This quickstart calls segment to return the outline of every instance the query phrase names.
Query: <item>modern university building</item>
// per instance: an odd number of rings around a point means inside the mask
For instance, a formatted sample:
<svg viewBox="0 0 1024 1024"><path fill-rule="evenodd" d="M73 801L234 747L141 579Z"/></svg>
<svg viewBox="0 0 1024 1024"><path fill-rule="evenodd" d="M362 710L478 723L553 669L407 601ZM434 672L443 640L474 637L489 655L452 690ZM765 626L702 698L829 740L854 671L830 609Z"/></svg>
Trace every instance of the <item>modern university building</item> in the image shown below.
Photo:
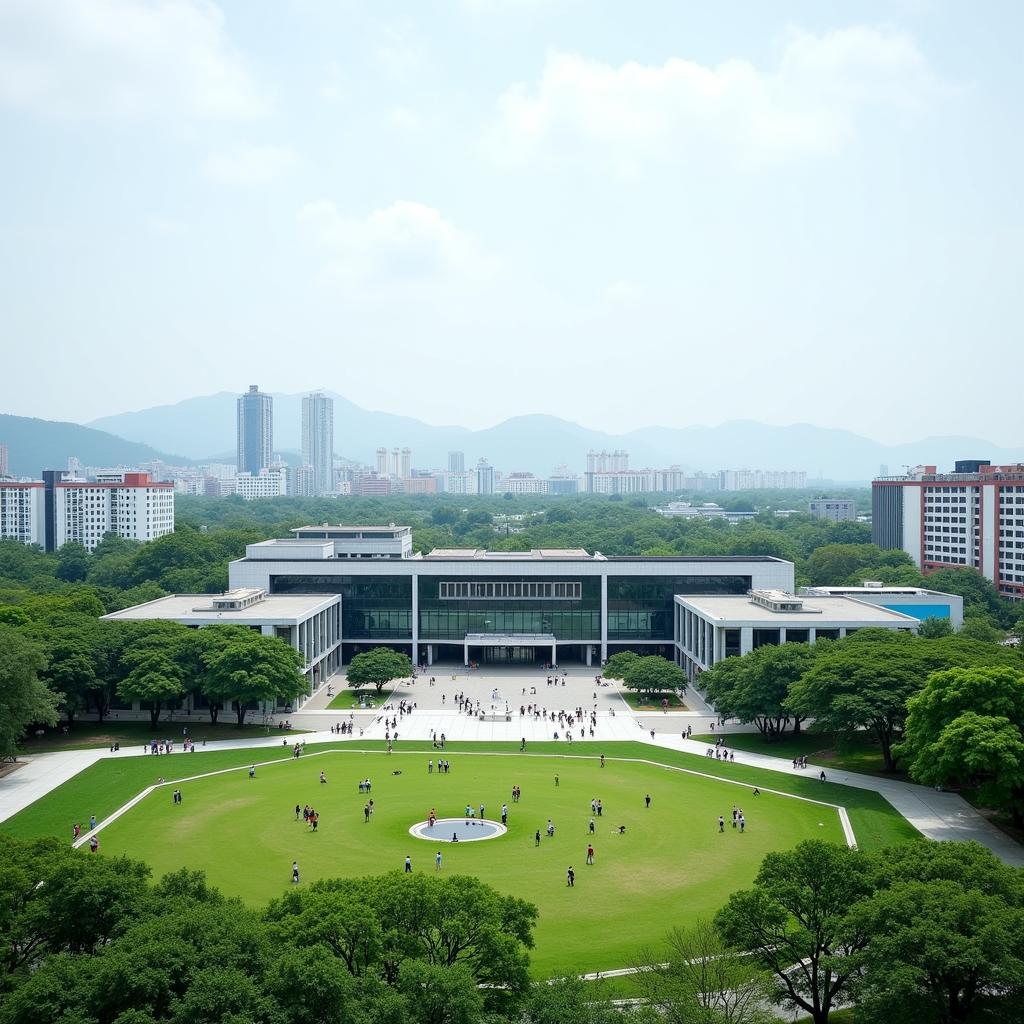
<svg viewBox="0 0 1024 1024"><path fill-rule="evenodd" d="M269 595L340 595L342 659L346 664L358 651L385 645L409 653L415 662L541 663L597 665L617 650L632 649L681 660L674 635L677 595L745 595L752 590L794 591L794 564L769 556L732 557L614 557L578 549L545 549L517 552L495 552L476 549L436 549L426 554L414 554L410 527L322 526L298 527L291 537L247 545L245 557L229 564L230 588L253 588Z"/></svg>

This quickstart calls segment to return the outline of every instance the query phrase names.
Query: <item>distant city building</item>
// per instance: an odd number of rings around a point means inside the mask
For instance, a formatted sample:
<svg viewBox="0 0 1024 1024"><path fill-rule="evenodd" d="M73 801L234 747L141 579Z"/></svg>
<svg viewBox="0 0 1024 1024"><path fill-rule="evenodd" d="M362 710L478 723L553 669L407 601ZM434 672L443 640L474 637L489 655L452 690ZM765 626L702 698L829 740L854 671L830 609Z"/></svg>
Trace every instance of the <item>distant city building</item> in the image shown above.
<svg viewBox="0 0 1024 1024"><path fill-rule="evenodd" d="M534 474L526 472L514 472L505 477L504 492L518 495L531 494L548 494L548 480L534 477Z"/></svg>
<svg viewBox="0 0 1024 1024"><path fill-rule="evenodd" d="M145 473L122 471L104 473L102 481L69 480L64 470L46 470L42 481L0 482L0 537L43 546L48 551L56 551L66 543L78 542L91 551L109 534L146 542L174 531L174 483L155 482Z"/></svg>
<svg viewBox="0 0 1024 1024"><path fill-rule="evenodd" d="M1017 599L1024 597L1024 464L994 466L984 460L963 460L956 462L952 473L939 473L934 465L916 466L903 475L876 479L872 483L872 541L883 549L904 549L923 572L948 567L971 567L977 569L1006 597Z"/></svg>
<svg viewBox="0 0 1024 1024"><path fill-rule="evenodd" d="M376 472L379 477L384 477L388 476L388 448L381 446L376 449Z"/></svg>
<svg viewBox="0 0 1024 1024"><path fill-rule="evenodd" d="M409 495L416 494L438 494L437 481L435 477L427 475L424 476L414 475L413 476L405 477L397 482L398 487L401 492Z"/></svg>
<svg viewBox="0 0 1024 1024"><path fill-rule="evenodd" d="M495 477L494 468L488 463L486 459L482 458L478 461L476 469L476 493L480 495L493 495L495 492Z"/></svg>
<svg viewBox="0 0 1024 1024"><path fill-rule="evenodd" d="M671 502L664 506L653 509L660 515L667 518L678 518L686 520L701 519L721 519L731 523L735 523L755 518L756 512L726 510L716 503L705 503L698 505L681 502Z"/></svg>
<svg viewBox="0 0 1024 1024"><path fill-rule="evenodd" d="M555 495L573 495L579 493L579 488L580 480L578 476L565 472L556 475L552 475L547 481L548 489L548 493Z"/></svg>
<svg viewBox="0 0 1024 1024"><path fill-rule="evenodd" d="M286 496L288 492L288 473L286 468L282 467L261 469L258 473L241 472L236 475L236 493L246 501Z"/></svg>
<svg viewBox="0 0 1024 1024"><path fill-rule="evenodd" d="M448 472L462 474L465 470L465 457L463 451L450 451L448 454Z"/></svg>
<svg viewBox="0 0 1024 1024"><path fill-rule="evenodd" d="M4 481L0 483L0 539L11 539L27 544L45 545L44 512L44 492L42 482L26 482Z"/></svg>
<svg viewBox="0 0 1024 1024"><path fill-rule="evenodd" d="M316 487L316 475L313 467L309 465L301 465L289 471L289 483L288 492L291 496L302 497L310 497L319 496Z"/></svg>
<svg viewBox="0 0 1024 1024"><path fill-rule="evenodd" d="M248 392L237 399L237 471L256 475L271 466L273 451L273 396L259 392L258 385L250 385Z"/></svg>
<svg viewBox="0 0 1024 1024"><path fill-rule="evenodd" d="M407 447L403 447L400 453L399 476L404 479L410 478L413 474L412 469L412 454L411 449Z"/></svg>
<svg viewBox="0 0 1024 1024"><path fill-rule="evenodd" d="M313 392L302 399L302 462L312 470L310 492L314 497L330 493L333 489L334 435L333 400L321 392Z"/></svg>
<svg viewBox="0 0 1024 1024"><path fill-rule="evenodd" d="M725 491L757 490L764 489L802 489L806 487L806 471L773 471L740 469L742 470L721 470L721 489Z"/></svg>
<svg viewBox="0 0 1024 1024"><path fill-rule="evenodd" d="M856 501L852 499L838 499L825 498L812 500L808 504L808 509L811 516L816 519L838 522L845 521L855 521L857 517Z"/></svg>
<svg viewBox="0 0 1024 1024"><path fill-rule="evenodd" d="M391 482L387 476L382 477L374 473L361 475L352 485L352 493L357 496L368 497L387 497L391 492Z"/></svg>
<svg viewBox="0 0 1024 1024"><path fill-rule="evenodd" d="M4 444L0 444L0 477L9 475L9 452L8 445Z"/></svg>

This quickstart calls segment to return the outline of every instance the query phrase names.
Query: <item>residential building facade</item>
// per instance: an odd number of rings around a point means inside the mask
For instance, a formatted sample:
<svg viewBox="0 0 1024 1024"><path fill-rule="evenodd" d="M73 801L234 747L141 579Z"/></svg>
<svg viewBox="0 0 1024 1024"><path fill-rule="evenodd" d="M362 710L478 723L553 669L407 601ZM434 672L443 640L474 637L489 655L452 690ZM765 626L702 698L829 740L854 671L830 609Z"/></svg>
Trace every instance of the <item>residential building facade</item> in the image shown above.
<svg viewBox="0 0 1024 1024"><path fill-rule="evenodd" d="M312 469L312 479L308 488L313 496L321 496L330 493L333 489L334 431L333 400L321 392L313 392L302 399L302 463Z"/></svg>

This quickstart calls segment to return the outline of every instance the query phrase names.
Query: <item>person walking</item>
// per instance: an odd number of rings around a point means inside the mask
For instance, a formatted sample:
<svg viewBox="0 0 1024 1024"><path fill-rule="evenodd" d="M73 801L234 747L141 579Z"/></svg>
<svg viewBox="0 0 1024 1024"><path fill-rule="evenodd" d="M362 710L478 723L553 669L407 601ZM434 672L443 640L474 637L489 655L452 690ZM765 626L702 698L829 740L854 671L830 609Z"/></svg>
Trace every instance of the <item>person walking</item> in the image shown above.
<svg viewBox="0 0 1024 1024"><path fill-rule="evenodd" d="M718 819L719 830L720 834L725 832L725 823L724 816L720 815Z"/></svg>
<svg viewBox="0 0 1024 1024"><path fill-rule="evenodd" d="M404 868L405 873L412 873L411 857L407 855L405 859Z"/></svg>
<svg viewBox="0 0 1024 1024"><path fill-rule="evenodd" d="M501 810L501 823L505 826L507 823L507 817L508 813L507 804L503 804Z"/></svg>
<svg viewBox="0 0 1024 1024"><path fill-rule="evenodd" d="M256 770L255 765L250 766L248 774L250 779L255 779Z"/></svg>
<svg viewBox="0 0 1024 1024"><path fill-rule="evenodd" d="M574 887L575 873L573 867L570 865L567 870L567 887Z"/></svg>
<svg viewBox="0 0 1024 1024"><path fill-rule="evenodd" d="M298 866L297 861L293 861L292 868L292 884L299 884L300 879L299 870Z"/></svg>
<svg viewBox="0 0 1024 1024"><path fill-rule="evenodd" d="M651 797L649 793L645 795L645 806L648 810L651 803Z"/></svg>
<svg viewBox="0 0 1024 1024"><path fill-rule="evenodd" d="M592 845L588 843L587 850L586 858L586 862L589 866L594 864L594 849Z"/></svg>
<svg viewBox="0 0 1024 1024"><path fill-rule="evenodd" d="M541 833L538 828L535 833L535 847L539 847L541 843Z"/></svg>
<svg viewBox="0 0 1024 1024"><path fill-rule="evenodd" d="M438 850L435 857L435 872L440 872L442 864L442 854L440 850Z"/></svg>

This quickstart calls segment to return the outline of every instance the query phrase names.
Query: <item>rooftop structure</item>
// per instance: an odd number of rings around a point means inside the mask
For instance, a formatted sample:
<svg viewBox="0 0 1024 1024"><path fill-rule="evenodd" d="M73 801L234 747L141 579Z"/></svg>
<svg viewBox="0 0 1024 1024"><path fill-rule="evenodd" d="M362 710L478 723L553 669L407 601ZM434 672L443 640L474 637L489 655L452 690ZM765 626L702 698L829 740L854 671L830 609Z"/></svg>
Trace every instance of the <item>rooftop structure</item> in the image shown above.
<svg viewBox="0 0 1024 1024"><path fill-rule="evenodd" d="M839 596L850 597L914 617L922 621L932 618L948 618L954 631L962 628L964 617L964 601L962 596L923 588L911 587L888 586L876 581L866 581L862 586L824 586L801 588L800 594L808 596Z"/></svg>
<svg viewBox="0 0 1024 1024"><path fill-rule="evenodd" d="M767 590L742 596L701 595L675 597L674 636L677 662L685 669L690 680L725 657L745 654L761 646L791 642L813 643L820 639L838 639L863 628L879 628L917 632L921 621L916 617L849 597L800 595Z"/></svg>

